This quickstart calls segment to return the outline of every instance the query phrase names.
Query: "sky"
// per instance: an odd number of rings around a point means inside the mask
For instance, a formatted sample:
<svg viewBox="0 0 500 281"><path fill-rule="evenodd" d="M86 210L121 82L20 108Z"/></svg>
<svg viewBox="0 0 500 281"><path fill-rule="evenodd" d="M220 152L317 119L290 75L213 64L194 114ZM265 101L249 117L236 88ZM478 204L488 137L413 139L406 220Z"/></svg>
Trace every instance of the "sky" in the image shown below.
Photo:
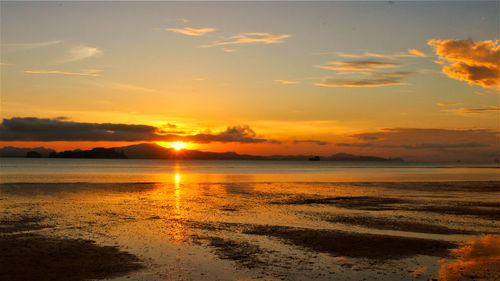
<svg viewBox="0 0 500 281"><path fill-rule="evenodd" d="M112 147L144 142L155 142L166 146L177 141L186 142L187 148L208 151L230 151L260 155L287 154L329 155L340 152L403 158L409 161L458 161L491 162L500 156L499 132L500 46L499 2L374 1L296 2L103 2L35 2L1 1L1 10L1 105L0 146L34 147L41 146L54 148L58 150L101 146Z"/></svg>

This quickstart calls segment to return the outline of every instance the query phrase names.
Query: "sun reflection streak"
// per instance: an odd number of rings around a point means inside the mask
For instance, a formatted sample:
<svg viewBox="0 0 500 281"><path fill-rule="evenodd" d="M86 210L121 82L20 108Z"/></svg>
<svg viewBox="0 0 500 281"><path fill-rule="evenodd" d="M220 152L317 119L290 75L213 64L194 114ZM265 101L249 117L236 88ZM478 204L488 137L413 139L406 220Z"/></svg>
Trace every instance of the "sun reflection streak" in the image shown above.
<svg viewBox="0 0 500 281"><path fill-rule="evenodd" d="M175 173L174 176L174 181L175 185L174 188L175 206L175 214L176 216L180 216L181 214L180 198L181 192L181 183L180 185L181 179L181 174L179 173Z"/></svg>
<svg viewBox="0 0 500 281"><path fill-rule="evenodd" d="M184 221L185 219L183 215L182 208L182 187L181 180L182 178L180 170L180 166L176 163L174 167L174 198L175 202L174 213L174 219L171 226L172 230L171 231L171 239L174 243L179 244L183 244L186 240L186 231L187 229Z"/></svg>

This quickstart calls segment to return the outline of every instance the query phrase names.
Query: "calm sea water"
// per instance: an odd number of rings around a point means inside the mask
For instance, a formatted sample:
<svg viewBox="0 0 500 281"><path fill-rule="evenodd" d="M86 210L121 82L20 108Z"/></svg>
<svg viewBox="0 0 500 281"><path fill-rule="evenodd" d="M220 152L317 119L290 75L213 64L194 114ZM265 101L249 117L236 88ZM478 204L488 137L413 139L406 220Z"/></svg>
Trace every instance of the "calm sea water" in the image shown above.
<svg viewBox="0 0 500 281"><path fill-rule="evenodd" d="M169 160L117 159L52 159L0 158L0 173L2 182L174 182L176 177L182 176L184 182L240 182L293 181L303 182L358 181L460 181L465 180L469 181L500 180L500 164L435 163L376 162L288 161L255 161L189 160L174 161Z"/></svg>

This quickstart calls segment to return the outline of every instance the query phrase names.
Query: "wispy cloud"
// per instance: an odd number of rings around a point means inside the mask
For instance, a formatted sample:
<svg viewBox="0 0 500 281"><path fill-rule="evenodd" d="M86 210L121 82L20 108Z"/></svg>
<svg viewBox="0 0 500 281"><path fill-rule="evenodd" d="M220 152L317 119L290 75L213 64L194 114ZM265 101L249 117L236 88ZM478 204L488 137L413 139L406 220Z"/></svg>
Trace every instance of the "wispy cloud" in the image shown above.
<svg viewBox="0 0 500 281"><path fill-rule="evenodd" d="M297 84L298 84L301 82L299 81L282 80L271 80L274 82L280 83L284 85Z"/></svg>
<svg viewBox="0 0 500 281"><path fill-rule="evenodd" d="M162 93L159 90L150 88L143 87L130 84L116 82L110 81L100 81L96 83L98 84L96 85L115 89L117 89L131 91L145 92L152 93Z"/></svg>
<svg viewBox="0 0 500 281"><path fill-rule="evenodd" d="M186 35L193 36L201 36L206 34L207 33L212 32L216 30L215 28L206 28L190 27L186 27L184 28L155 28L155 30L162 30L169 31Z"/></svg>
<svg viewBox="0 0 500 281"><path fill-rule="evenodd" d="M7 66L11 64L8 63L0 62L0 66Z"/></svg>
<svg viewBox="0 0 500 281"><path fill-rule="evenodd" d="M483 129L444 129L422 128L386 128L376 132L370 132L351 135L350 137L358 140L362 142L337 143L338 146L363 147L393 148L412 149L421 149L472 148L484 147L489 146L493 143L497 143L498 131Z"/></svg>
<svg viewBox="0 0 500 281"><path fill-rule="evenodd" d="M328 87L377 87L397 85L407 85L407 83L400 82L400 80L410 74L411 72L396 71L398 72L377 72L371 73L368 78L354 79L339 79L328 77L324 78L322 82L318 83L313 84L317 86Z"/></svg>
<svg viewBox="0 0 500 281"><path fill-rule="evenodd" d="M392 68L400 66L400 64L396 63L392 63L375 61L363 60L358 61L350 61L334 62L330 62L324 65L317 65L317 67L326 69L330 70L345 71L369 71L377 69Z"/></svg>
<svg viewBox="0 0 500 281"><path fill-rule="evenodd" d="M359 54L336 52L336 54L342 57L358 58L369 57L373 57L390 59L394 59L404 57L426 57L426 54L416 49L410 49L407 52L389 53L366 52Z"/></svg>
<svg viewBox="0 0 500 281"><path fill-rule="evenodd" d="M229 53L237 52L237 50L236 49L222 48L220 49L223 51Z"/></svg>
<svg viewBox="0 0 500 281"><path fill-rule="evenodd" d="M464 143L429 143L407 144L387 144L365 143L337 143L336 146L352 147L365 148L369 147L386 148L391 148L414 149L452 149L467 148L471 148L488 147L490 144L484 144L476 142L468 142Z"/></svg>
<svg viewBox="0 0 500 281"><path fill-rule="evenodd" d="M16 43L4 44L7 46L19 47L21 48L28 49L37 48L54 45L60 44L63 41L61 40L55 40L51 41L38 42L26 43Z"/></svg>
<svg viewBox="0 0 500 281"><path fill-rule="evenodd" d="M500 106L497 106L491 105L489 106L485 106L477 108L466 108L446 109L441 110L441 112L448 113L453 113L462 115L465 114L483 114L492 112L496 112L500 111Z"/></svg>
<svg viewBox="0 0 500 281"><path fill-rule="evenodd" d="M453 103L447 103L439 102L441 103L437 103L436 105L441 107L450 106L460 105L464 103L459 102Z"/></svg>
<svg viewBox="0 0 500 281"><path fill-rule="evenodd" d="M81 46L77 46L72 48L69 50L69 57L66 59L62 61L64 62L72 62L96 56L99 56L103 54L103 51L95 47Z"/></svg>
<svg viewBox="0 0 500 281"><path fill-rule="evenodd" d="M272 44L283 43L283 40L292 36L288 34L261 33L254 32L252 33L241 33L233 36L228 39L219 40L217 41L213 41L212 43L200 46L201 47L209 47L229 45L236 45L254 43Z"/></svg>
<svg viewBox="0 0 500 281"><path fill-rule="evenodd" d="M317 140L294 140L293 142L294 144L309 143L313 144L320 145L322 146L332 144L329 142Z"/></svg>
<svg viewBox="0 0 500 281"><path fill-rule="evenodd" d="M98 73L103 71L102 70L94 69L84 69L86 70L82 70L82 72L72 72L56 70L25 70L24 73L31 74L54 74L61 75L82 76L99 76Z"/></svg>
<svg viewBox="0 0 500 281"><path fill-rule="evenodd" d="M428 41L428 44L434 48L436 53L439 57L439 59L447 61L452 64L443 66L442 70L444 74L452 78L465 81L472 85L479 85L486 88L496 88L500 87L500 47L497 41L490 40L475 42L471 40L443 40L433 39Z"/></svg>

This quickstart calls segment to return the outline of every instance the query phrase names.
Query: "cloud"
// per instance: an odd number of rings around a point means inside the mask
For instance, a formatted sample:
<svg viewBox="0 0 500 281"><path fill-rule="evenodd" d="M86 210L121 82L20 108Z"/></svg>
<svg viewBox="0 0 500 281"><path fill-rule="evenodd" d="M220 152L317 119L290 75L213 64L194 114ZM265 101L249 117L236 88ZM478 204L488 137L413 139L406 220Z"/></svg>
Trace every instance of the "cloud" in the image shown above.
<svg viewBox="0 0 500 281"><path fill-rule="evenodd" d="M229 53L237 52L237 50L235 49L221 48L222 51Z"/></svg>
<svg viewBox="0 0 500 281"><path fill-rule="evenodd" d="M159 90L150 88L142 87L134 85L116 82L110 81L100 81L92 84L99 86L107 87L111 88L123 90L134 91L144 92L155 93L162 93Z"/></svg>
<svg viewBox="0 0 500 281"><path fill-rule="evenodd" d="M257 137L256 133L248 126L237 126L229 127L224 131L217 133L204 133L189 135L174 134L163 130L157 127L147 125L125 124L103 123L89 123L69 121L67 118L57 118L15 117L8 119L4 119L0 125L0 141L186 141L200 143L223 142L254 143L280 143L277 141Z"/></svg>
<svg viewBox="0 0 500 281"><path fill-rule="evenodd" d="M493 106L485 106L478 108L467 108L449 109L445 109L441 111L447 113L467 114L481 114L500 111L500 106L496 106L492 105Z"/></svg>
<svg viewBox="0 0 500 281"><path fill-rule="evenodd" d="M408 52L409 54L419 57L426 57L426 55L422 52L416 49L409 49Z"/></svg>
<svg viewBox="0 0 500 281"><path fill-rule="evenodd" d="M202 77L197 77L199 78L194 78L191 80L198 81L204 81L208 78Z"/></svg>
<svg viewBox="0 0 500 281"><path fill-rule="evenodd" d="M201 143L220 142L228 142L251 143L259 143L264 142L279 143L278 141L261 138L257 138L255 132L247 125L243 126L238 126L228 127L225 131L215 134L198 134L190 136L185 136L184 140Z"/></svg>
<svg viewBox="0 0 500 281"><path fill-rule="evenodd" d="M221 40L215 41L209 44L200 46L201 47L210 47L228 45L236 45L254 43L272 44L283 43L285 39L291 37L291 35L287 34L262 33L261 33L252 32L254 33L241 33L233 36L228 39Z"/></svg>
<svg viewBox="0 0 500 281"><path fill-rule="evenodd" d="M348 147L369 148L388 148L392 149L396 148L405 149L436 149L440 150L453 149L459 149L491 147L498 148L498 131L486 129L442 129L420 128L387 128L379 131L356 134L349 136L357 141L353 142L347 142L337 143L338 146Z"/></svg>
<svg viewBox="0 0 500 281"><path fill-rule="evenodd" d="M332 143L324 141L316 140L294 140L293 143L296 144L306 143L310 143L323 146L324 145L328 145Z"/></svg>
<svg viewBox="0 0 500 281"><path fill-rule="evenodd" d="M206 34L207 33L215 31L217 29L211 28L204 28L190 27L187 27L183 28L158 28L155 30L164 30L182 34L192 36L201 36Z"/></svg>
<svg viewBox="0 0 500 281"><path fill-rule="evenodd" d="M397 72L372 72L368 78L354 79L339 79L328 77L323 79L322 83L313 83L317 86L328 87L376 87L398 85L407 85L407 83L400 82L400 80L410 74L412 72L395 71Z"/></svg>
<svg viewBox="0 0 500 281"><path fill-rule="evenodd" d="M317 67L331 70L346 71L368 71L385 68L391 68L400 66L400 64L396 63L381 62L377 61L359 60L361 61L354 61L334 62L330 62L325 65L318 65Z"/></svg>
<svg viewBox="0 0 500 281"><path fill-rule="evenodd" d="M402 144L396 145L369 143L337 143L336 146L353 147L369 147L388 148L392 148L415 149L433 149L466 148L470 148L487 147L491 145L487 144L484 144L476 142L467 142L465 143L450 143L452 144L444 143L436 143Z"/></svg>
<svg viewBox="0 0 500 281"><path fill-rule="evenodd" d="M294 84L298 84L301 82L299 81L282 80L271 80L274 82L280 83L286 85Z"/></svg>
<svg viewBox="0 0 500 281"><path fill-rule="evenodd" d="M7 66L11 64L8 63L0 62L0 66Z"/></svg>
<svg viewBox="0 0 500 281"><path fill-rule="evenodd" d="M500 85L500 47L497 41L490 40L474 42L471 39L467 40L443 40L433 39L428 41L428 44L434 48L440 60L444 60L452 64L443 66L442 72L452 78L465 81L472 85L479 85L486 88L498 88Z"/></svg>
<svg viewBox="0 0 500 281"><path fill-rule="evenodd" d="M441 107L450 106L460 105L464 103L459 102L453 103L444 103L440 102L442 103L437 103L436 105Z"/></svg>
<svg viewBox="0 0 500 281"><path fill-rule="evenodd" d="M81 72L71 72L56 70L25 70L24 73L33 74L56 74L63 75L82 76L99 76L98 73L103 71L102 70L94 69L86 69Z"/></svg>
<svg viewBox="0 0 500 281"><path fill-rule="evenodd" d="M39 42L25 43L18 43L4 44L7 46L19 47L25 49L30 49L43 47L60 44L63 41L59 40L54 40L52 41Z"/></svg>
<svg viewBox="0 0 500 281"><path fill-rule="evenodd" d="M390 53L389 54L385 53L367 52L360 54L345 53L341 52L336 52L336 54L342 57L358 58L367 57L373 57L391 59L395 59L401 57L426 57L426 55L422 52L416 49L410 49L406 52ZM328 54L326 53L318 53L321 54Z"/></svg>
<svg viewBox="0 0 500 281"><path fill-rule="evenodd" d="M62 62L72 62L77 61L91 57L98 56L102 55L104 53L99 49L94 47L82 46L78 46L69 50L69 58L68 58Z"/></svg>

